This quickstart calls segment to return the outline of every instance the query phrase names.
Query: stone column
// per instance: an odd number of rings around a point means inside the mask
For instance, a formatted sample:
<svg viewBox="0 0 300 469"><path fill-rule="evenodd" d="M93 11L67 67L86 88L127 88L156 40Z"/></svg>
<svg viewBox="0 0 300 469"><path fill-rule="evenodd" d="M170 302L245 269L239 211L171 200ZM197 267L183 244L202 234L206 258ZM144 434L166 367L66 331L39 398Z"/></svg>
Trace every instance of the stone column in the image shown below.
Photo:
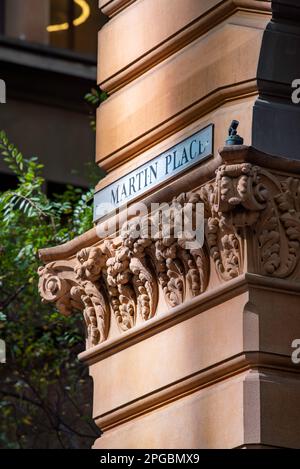
<svg viewBox="0 0 300 469"><path fill-rule="evenodd" d="M99 82L111 97L98 108L96 162L109 173L97 186L101 199L104 189L184 140L209 125L214 125L214 147L209 157L170 178L148 187L129 200L131 209L142 200L148 207L153 202L166 202L179 205L203 203L205 208L205 244L196 249L175 238L165 239L161 233L155 240L134 236L134 216L130 229L106 238L98 236L100 227L113 222L113 216L98 220L96 226L84 235L65 245L41 251L40 291L44 301L55 302L63 314L71 314L74 309L83 311L87 332L87 348L79 358L88 365L94 381L94 419L105 434L95 442L94 448L209 448L300 447L299 369L291 361L291 342L300 336L299 306L300 282L300 161L276 152L272 155L252 146L256 133L256 117L252 110L262 98L258 67L272 11L270 2L254 0L111 0L100 0L101 10L111 18L99 34ZM234 134L224 147L229 125L234 118L240 121L239 133L245 138L244 146ZM145 215L146 225L152 221L150 215ZM274 133L281 131L274 123Z"/></svg>

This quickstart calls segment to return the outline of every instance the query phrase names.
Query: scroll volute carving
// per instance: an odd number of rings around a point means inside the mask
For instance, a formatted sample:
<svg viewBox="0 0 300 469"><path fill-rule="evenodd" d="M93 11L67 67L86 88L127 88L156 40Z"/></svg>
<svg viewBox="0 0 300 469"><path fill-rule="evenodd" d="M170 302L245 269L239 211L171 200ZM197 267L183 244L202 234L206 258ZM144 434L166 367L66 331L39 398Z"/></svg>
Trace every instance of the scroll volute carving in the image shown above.
<svg viewBox="0 0 300 469"><path fill-rule="evenodd" d="M97 248L92 248L83 250L78 253L76 261L61 261L53 262L39 269L39 291L43 302L55 303L59 311L65 315L70 315L74 310L83 311L85 321L87 330L87 348L105 341L108 335L110 320L109 305L101 287L101 282L99 278L99 273L103 264L102 252Z"/></svg>

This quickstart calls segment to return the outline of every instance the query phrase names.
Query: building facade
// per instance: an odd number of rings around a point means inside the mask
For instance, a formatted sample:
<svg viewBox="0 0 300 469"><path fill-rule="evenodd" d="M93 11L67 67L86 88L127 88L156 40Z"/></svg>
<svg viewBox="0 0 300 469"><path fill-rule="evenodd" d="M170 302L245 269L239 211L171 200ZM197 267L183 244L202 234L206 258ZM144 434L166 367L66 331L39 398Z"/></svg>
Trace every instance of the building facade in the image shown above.
<svg viewBox="0 0 300 469"><path fill-rule="evenodd" d="M292 357L293 345L300 336L299 307L300 201L299 108L292 98L294 80L300 77L300 6L297 0L100 0L100 9L110 19L99 33L98 82L111 96L98 110L96 162L109 173L96 187L94 228L70 243L41 251L40 292L44 301L56 303L62 314L71 314L74 309L82 310L87 330L87 348L79 358L89 366L94 382L94 420L104 433L95 443L96 448L300 448L299 366ZM175 220L170 216L170 236L165 236L163 218L158 218L155 236L143 236L138 227L153 225L153 214L141 212L141 207L150 207L152 203L167 203L170 207L191 208L190 219L194 220L198 204L203 207L204 243L192 246L187 232L175 237ZM123 230L119 229L126 217L125 203L129 206L130 222ZM119 209L118 215L102 205L110 202Z"/></svg>

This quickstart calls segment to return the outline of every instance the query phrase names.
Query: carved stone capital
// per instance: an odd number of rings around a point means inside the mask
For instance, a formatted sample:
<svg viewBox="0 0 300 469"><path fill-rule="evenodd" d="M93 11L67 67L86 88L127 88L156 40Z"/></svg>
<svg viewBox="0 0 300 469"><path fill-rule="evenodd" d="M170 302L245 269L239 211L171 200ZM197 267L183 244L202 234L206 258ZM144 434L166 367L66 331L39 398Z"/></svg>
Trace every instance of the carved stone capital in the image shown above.
<svg viewBox="0 0 300 469"><path fill-rule="evenodd" d="M54 261L39 269L40 280L39 288L43 301L55 303L62 314L69 314L74 310L83 311L87 332L87 349L108 339L112 320L120 334L154 317L159 309L173 308L182 304L189 299L202 294L216 281L221 282L231 280L246 271L279 278L300 278L299 264L300 238L300 178L287 176L282 172L270 171L243 159L224 162L217 170L214 180L191 192L181 194L173 199L172 206L181 207L184 212L187 203L193 207L190 216L193 220L197 202L205 205L205 242L202 248L196 248L175 236L175 219L171 218L170 236L165 236L163 220L152 215L131 220L114 239L99 240L91 246L81 249L67 260ZM154 224L157 228L155 237L143 236ZM211 275L211 265L215 270L217 275Z"/></svg>

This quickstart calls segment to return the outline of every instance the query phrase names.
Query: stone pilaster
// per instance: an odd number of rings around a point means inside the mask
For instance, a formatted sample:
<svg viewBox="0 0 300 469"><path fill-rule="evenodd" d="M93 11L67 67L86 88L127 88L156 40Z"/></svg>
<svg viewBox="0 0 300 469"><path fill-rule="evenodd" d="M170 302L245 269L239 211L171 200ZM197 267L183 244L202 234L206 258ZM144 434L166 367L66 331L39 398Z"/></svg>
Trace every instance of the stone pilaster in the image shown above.
<svg viewBox="0 0 300 469"><path fill-rule="evenodd" d="M100 8L110 19L99 34L99 84L110 96L98 109L96 162L109 173L95 188L101 190L210 124L214 125L214 145L211 157L136 197L129 203L132 210L142 201L149 207L152 202L166 202L178 206L205 204L205 241L203 247L196 249L172 236L166 240L158 223L158 237L134 236L136 219L132 217L129 228L116 230L111 237L97 237L101 224L114 225L112 216L72 242L62 246L41 251L40 292L44 301L55 303L63 315L82 310L87 332L87 348L79 358L88 365L94 381L94 419L105 434L95 442L95 448L209 448L300 447L299 368L291 361L292 341L300 336L299 307L300 283L300 162L295 156L297 138L293 129L293 152L285 155L280 141L282 116L277 93L281 86L277 67L266 70L263 57L274 54L268 38L279 27L281 41L285 42L281 28L295 1L227 0L100 0ZM231 119L238 119L246 145L223 146ZM271 110L273 124L263 129L264 112ZM141 223L145 231L154 221L146 213ZM267 88L274 91L271 101L264 100ZM283 84L285 100L288 86L286 80ZM295 58L295 47L287 50Z"/></svg>
<svg viewBox="0 0 300 469"><path fill-rule="evenodd" d="M56 254L56 248L42 251L41 258L50 262L40 269L40 292L44 301L55 302L63 314L71 314L73 310L82 310L87 332L87 350L79 357L89 365L94 381L94 418L105 434L94 447L233 447L261 444L275 446L297 446L298 418L299 406L295 406L300 386L297 367L291 363L291 344L294 338L300 337L299 308L300 185L299 166L258 152L250 147L224 147L220 154L221 162L211 180L173 198L180 204L201 202L205 204L206 222L205 244L201 250L184 249L177 240L132 238L130 230L112 239L97 239L94 231L72 243L64 246Z"/></svg>

